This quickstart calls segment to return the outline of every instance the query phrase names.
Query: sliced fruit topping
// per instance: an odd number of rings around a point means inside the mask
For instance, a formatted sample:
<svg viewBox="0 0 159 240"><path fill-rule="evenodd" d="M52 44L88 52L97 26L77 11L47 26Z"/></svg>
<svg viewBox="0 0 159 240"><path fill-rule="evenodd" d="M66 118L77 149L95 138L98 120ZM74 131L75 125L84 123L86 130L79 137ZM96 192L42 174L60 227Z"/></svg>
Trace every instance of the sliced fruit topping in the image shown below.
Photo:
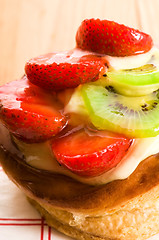
<svg viewBox="0 0 159 240"><path fill-rule="evenodd" d="M159 67L153 64L147 64L143 66L138 68L123 70L116 71L114 70L107 72L107 74L109 85L112 85L117 91L118 92L125 95L136 96L140 96L145 95L151 93L159 88Z"/></svg>
<svg viewBox="0 0 159 240"><path fill-rule="evenodd" d="M83 129L80 130L55 140L52 143L52 150L56 158L59 163L67 168L74 173L80 176L87 177L93 177L98 176L116 166L121 160L127 151L131 144L132 140L117 134L106 132L104 136L99 136L91 134L89 136L89 133Z"/></svg>
<svg viewBox="0 0 159 240"><path fill-rule="evenodd" d="M74 88L81 84L88 82L95 81L106 71L106 65L105 60L98 56L92 54L81 56L80 57L75 55L71 50L70 52L56 53L49 53L45 55L37 57L32 59L27 62L25 67L25 71L29 80L34 84L45 89L52 90L62 90L68 88Z"/></svg>
<svg viewBox="0 0 159 240"><path fill-rule="evenodd" d="M107 89L101 86L96 86L87 84L81 88L82 93L85 105L89 113L90 119L94 126L99 129L107 129L111 131L124 134L133 137L151 137L155 136L159 134L159 90L147 95L140 97L128 97L115 93L113 88L109 88Z"/></svg>
<svg viewBox="0 0 159 240"><path fill-rule="evenodd" d="M114 71L109 71L107 74L108 77L113 80L120 83L138 86L148 85L155 84L159 84L159 67L152 64L147 64L143 66L138 68L124 70Z"/></svg>
<svg viewBox="0 0 159 240"><path fill-rule="evenodd" d="M56 102L56 99L54 95L34 85L28 81L27 77L24 76L22 79L12 82L0 87L0 118L5 126L17 137L24 141L31 142L35 142L44 141L47 139L51 138L56 134L63 129L67 122L65 118L59 111L60 107L60 103Z"/></svg>
<svg viewBox="0 0 159 240"><path fill-rule="evenodd" d="M94 85L100 86L99 85L104 87L109 90L114 91L114 93L118 93L125 96L130 97L139 97L144 96L148 94L150 94L154 91L158 90L159 88L159 84L145 85L138 86L133 85L129 85L125 83L119 82L117 82L107 77L103 77L105 78L102 78L96 82L95 83Z"/></svg>
<svg viewBox="0 0 159 240"><path fill-rule="evenodd" d="M128 56L147 52L153 47L153 42L151 36L147 34L140 31L112 21L96 19L85 19L81 24L77 31L76 37L77 47L81 48L81 49L95 52L112 56Z"/></svg>

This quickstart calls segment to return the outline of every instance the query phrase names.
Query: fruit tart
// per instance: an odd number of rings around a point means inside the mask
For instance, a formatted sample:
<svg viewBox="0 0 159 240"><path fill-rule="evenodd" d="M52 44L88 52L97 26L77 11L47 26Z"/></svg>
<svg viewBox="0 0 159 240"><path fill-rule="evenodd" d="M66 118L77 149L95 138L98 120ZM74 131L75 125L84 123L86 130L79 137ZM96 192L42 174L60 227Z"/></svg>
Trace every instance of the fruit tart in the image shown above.
<svg viewBox="0 0 159 240"><path fill-rule="evenodd" d="M76 48L66 52L50 53L31 59L25 64L25 74L21 79L11 82L0 87L0 151L1 155L0 160L4 170L8 176L26 195L31 204L35 207L46 220L48 224L67 235L79 240L118 240L146 239L159 232L159 134L159 51L153 43L152 37L143 32L112 21L96 19L86 19L81 24L76 33Z"/></svg>

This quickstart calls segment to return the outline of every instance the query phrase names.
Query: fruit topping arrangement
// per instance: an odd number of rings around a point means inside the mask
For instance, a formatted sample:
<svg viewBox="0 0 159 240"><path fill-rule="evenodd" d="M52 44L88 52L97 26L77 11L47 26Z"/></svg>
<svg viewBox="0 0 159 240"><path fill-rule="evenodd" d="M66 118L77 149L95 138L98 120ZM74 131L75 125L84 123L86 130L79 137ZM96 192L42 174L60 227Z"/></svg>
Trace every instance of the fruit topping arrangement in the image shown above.
<svg viewBox="0 0 159 240"><path fill-rule="evenodd" d="M159 61L159 50L151 51L154 47L152 38L147 34L137 30L112 21L96 19L87 19L82 22L76 33L76 48L66 52L54 53L50 53L28 60L25 66L25 75L19 80L12 82L0 87L0 118L3 124L15 137L28 144L49 141L52 152L56 160L63 166L79 176L86 177L93 177L98 176L108 171L116 166L123 158L136 138L156 137L159 133L159 69L158 65ZM110 56L118 61L126 59L143 59L143 65L132 68L126 68L126 60L122 69L116 69L111 65ZM149 54L149 61L145 63L144 54Z"/></svg>

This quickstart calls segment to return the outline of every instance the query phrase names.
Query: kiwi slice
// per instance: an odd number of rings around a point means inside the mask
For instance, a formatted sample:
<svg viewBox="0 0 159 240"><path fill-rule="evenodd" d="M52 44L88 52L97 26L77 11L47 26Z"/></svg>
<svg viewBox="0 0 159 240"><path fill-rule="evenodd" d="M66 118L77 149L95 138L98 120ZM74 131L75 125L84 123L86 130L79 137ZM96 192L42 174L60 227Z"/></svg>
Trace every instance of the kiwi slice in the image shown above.
<svg viewBox="0 0 159 240"><path fill-rule="evenodd" d="M115 71L117 70L111 70L107 72L107 81L110 85L114 86L117 91L121 94L131 96L139 96L146 95L158 89L159 89L159 68L158 66L151 63L138 68L123 70Z"/></svg>
<svg viewBox="0 0 159 240"><path fill-rule="evenodd" d="M156 91L148 95L141 97L129 97L118 94L114 92L111 88L107 89L101 86L98 86L86 84L82 88L81 90L85 105L89 113L90 120L97 129L104 130L109 130L115 132L124 134L136 138L153 137L159 134L159 90Z"/></svg>

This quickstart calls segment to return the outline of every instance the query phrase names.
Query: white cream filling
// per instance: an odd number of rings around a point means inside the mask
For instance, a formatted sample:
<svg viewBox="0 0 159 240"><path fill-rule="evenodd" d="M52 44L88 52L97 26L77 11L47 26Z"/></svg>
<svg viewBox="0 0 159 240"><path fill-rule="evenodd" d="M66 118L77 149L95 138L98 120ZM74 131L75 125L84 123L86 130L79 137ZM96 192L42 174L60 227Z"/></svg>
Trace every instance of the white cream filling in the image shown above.
<svg viewBox="0 0 159 240"><path fill-rule="evenodd" d="M117 57L107 56L105 57L109 63L109 64L113 69L117 70L126 69L130 69L140 67L144 65L148 62L149 62L153 55L155 58L159 59L159 49L155 47L152 47L152 49L146 53L131 56L123 57Z"/></svg>

